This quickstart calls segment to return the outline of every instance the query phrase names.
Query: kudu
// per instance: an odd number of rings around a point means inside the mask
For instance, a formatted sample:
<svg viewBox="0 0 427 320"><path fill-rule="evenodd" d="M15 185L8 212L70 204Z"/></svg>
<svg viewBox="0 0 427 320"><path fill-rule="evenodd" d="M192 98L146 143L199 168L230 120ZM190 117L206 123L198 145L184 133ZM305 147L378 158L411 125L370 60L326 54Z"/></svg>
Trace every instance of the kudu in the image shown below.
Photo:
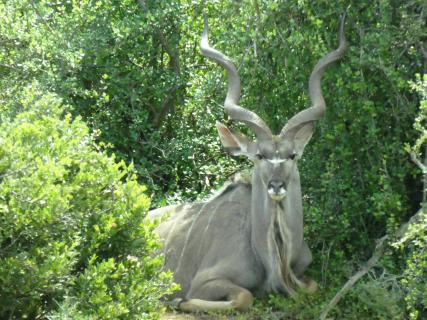
<svg viewBox="0 0 427 320"><path fill-rule="evenodd" d="M225 110L231 119L245 123L256 135L255 142L239 132L220 123L216 124L222 144L230 154L246 156L255 163L250 180L236 179L227 185L215 196L204 202L166 207L151 211L149 216L154 219L169 213L168 218L155 229L164 243L165 269L173 271L175 281L181 285L181 291L172 297L182 311L199 311L233 309L245 310L251 306L254 293L278 292L292 295L297 288L315 289L316 285L314 281L303 276L303 272L312 260L311 252L303 238L303 214L300 181L297 163L313 133L314 123L325 111L325 103L321 90L321 77L327 67L345 54L344 16L341 21L339 36L339 47L318 61L309 79L309 94L312 106L291 118L278 135L274 135L264 121L253 112L239 106L240 92L240 81L236 68L228 57L210 46L208 42L208 26L206 18L201 43L202 54L216 62L226 70L228 75L228 90L224 104Z"/></svg>

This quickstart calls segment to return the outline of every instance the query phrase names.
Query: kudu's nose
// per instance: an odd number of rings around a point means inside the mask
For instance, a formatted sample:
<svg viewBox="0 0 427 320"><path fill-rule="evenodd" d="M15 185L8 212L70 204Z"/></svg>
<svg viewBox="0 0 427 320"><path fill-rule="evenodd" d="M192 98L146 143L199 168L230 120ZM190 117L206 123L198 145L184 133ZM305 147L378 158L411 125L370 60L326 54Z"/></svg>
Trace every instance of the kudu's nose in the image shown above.
<svg viewBox="0 0 427 320"><path fill-rule="evenodd" d="M267 191L271 199L275 200L276 201L280 201L284 199L286 195L287 191L286 192L286 187L284 183L284 182L276 180L271 180L268 184L268 189Z"/></svg>
<svg viewBox="0 0 427 320"><path fill-rule="evenodd" d="M282 190L286 190L284 182L276 180L271 180L268 184L268 189L272 190L276 193L278 194L281 193Z"/></svg>

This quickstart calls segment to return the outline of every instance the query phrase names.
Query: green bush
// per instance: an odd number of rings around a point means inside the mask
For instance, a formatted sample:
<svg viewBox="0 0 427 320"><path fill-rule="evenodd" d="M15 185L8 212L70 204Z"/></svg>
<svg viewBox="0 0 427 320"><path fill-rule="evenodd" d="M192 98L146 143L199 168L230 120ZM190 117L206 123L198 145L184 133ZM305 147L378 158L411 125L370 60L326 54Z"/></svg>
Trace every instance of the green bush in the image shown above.
<svg viewBox="0 0 427 320"><path fill-rule="evenodd" d="M39 87L35 84L7 103L3 102L0 130L0 318L16 319L45 317L50 311L53 318L66 314L72 318L110 319L133 318L157 318L160 309L159 298L171 291L171 278L169 274L161 272L162 258L153 256L157 246L152 232L154 226L145 220L149 199L144 193L145 188L137 183L131 167L108 156L97 147L85 124L78 118L74 119L68 114L64 114L60 100L51 94L41 95Z"/></svg>
<svg viewBox="0 0 427 320"><path fill-rule="evenodd" d="M405 300L410 320L423 319L427 316L427 214L426 189L424 189L422 206L413 222L407 229L403 237L394 243L395 247L399 255L403 256L404 264L401 283L405 291ZM427 98L427 73L421 77L418 73L416 81L412 83L413 89L420 94L421 98L419 112L414 124L419 136L412 147L408 145L406 147L407 151L412 153L427 169ZM423 172L424 176L424 188L427 188L427 172Z"/></svg>

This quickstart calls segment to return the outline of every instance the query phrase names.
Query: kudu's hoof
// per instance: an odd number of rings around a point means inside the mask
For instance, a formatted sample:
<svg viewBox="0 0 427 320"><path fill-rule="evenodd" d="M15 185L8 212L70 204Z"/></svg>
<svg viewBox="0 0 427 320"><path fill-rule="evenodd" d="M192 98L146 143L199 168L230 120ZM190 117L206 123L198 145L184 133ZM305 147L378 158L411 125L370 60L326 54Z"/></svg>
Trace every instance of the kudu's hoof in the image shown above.
<svg viewBox="0 0 427 320"><path fill-rule="evenodd" d="M319 289L317 282L312 279L313 278L308 277L304 277L303 280L305 286L304 290L307 292L312 294L317 292Z"/></svg>
<svg viewBox="0 0 427 320"><path fill-rule="evenodd" d="M170 308L175 310L179 310L180 309L180 305L184 300L180 298L175 298L175 299L168 301L165 302L165 305Z"/></svg>

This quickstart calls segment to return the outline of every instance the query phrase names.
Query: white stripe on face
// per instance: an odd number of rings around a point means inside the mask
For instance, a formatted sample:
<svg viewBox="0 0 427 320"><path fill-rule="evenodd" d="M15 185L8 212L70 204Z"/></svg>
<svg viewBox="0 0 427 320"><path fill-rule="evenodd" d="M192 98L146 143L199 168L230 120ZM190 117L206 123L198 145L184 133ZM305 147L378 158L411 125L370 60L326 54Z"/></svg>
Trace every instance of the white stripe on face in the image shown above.
<svg viewBox="0 0 427 320"><path fill-rule="evenodd" d="M272 164L278 164L282 163L286 161L286 159L283 159L277 158L276 157L272 159L265 159Z"/></svg>

